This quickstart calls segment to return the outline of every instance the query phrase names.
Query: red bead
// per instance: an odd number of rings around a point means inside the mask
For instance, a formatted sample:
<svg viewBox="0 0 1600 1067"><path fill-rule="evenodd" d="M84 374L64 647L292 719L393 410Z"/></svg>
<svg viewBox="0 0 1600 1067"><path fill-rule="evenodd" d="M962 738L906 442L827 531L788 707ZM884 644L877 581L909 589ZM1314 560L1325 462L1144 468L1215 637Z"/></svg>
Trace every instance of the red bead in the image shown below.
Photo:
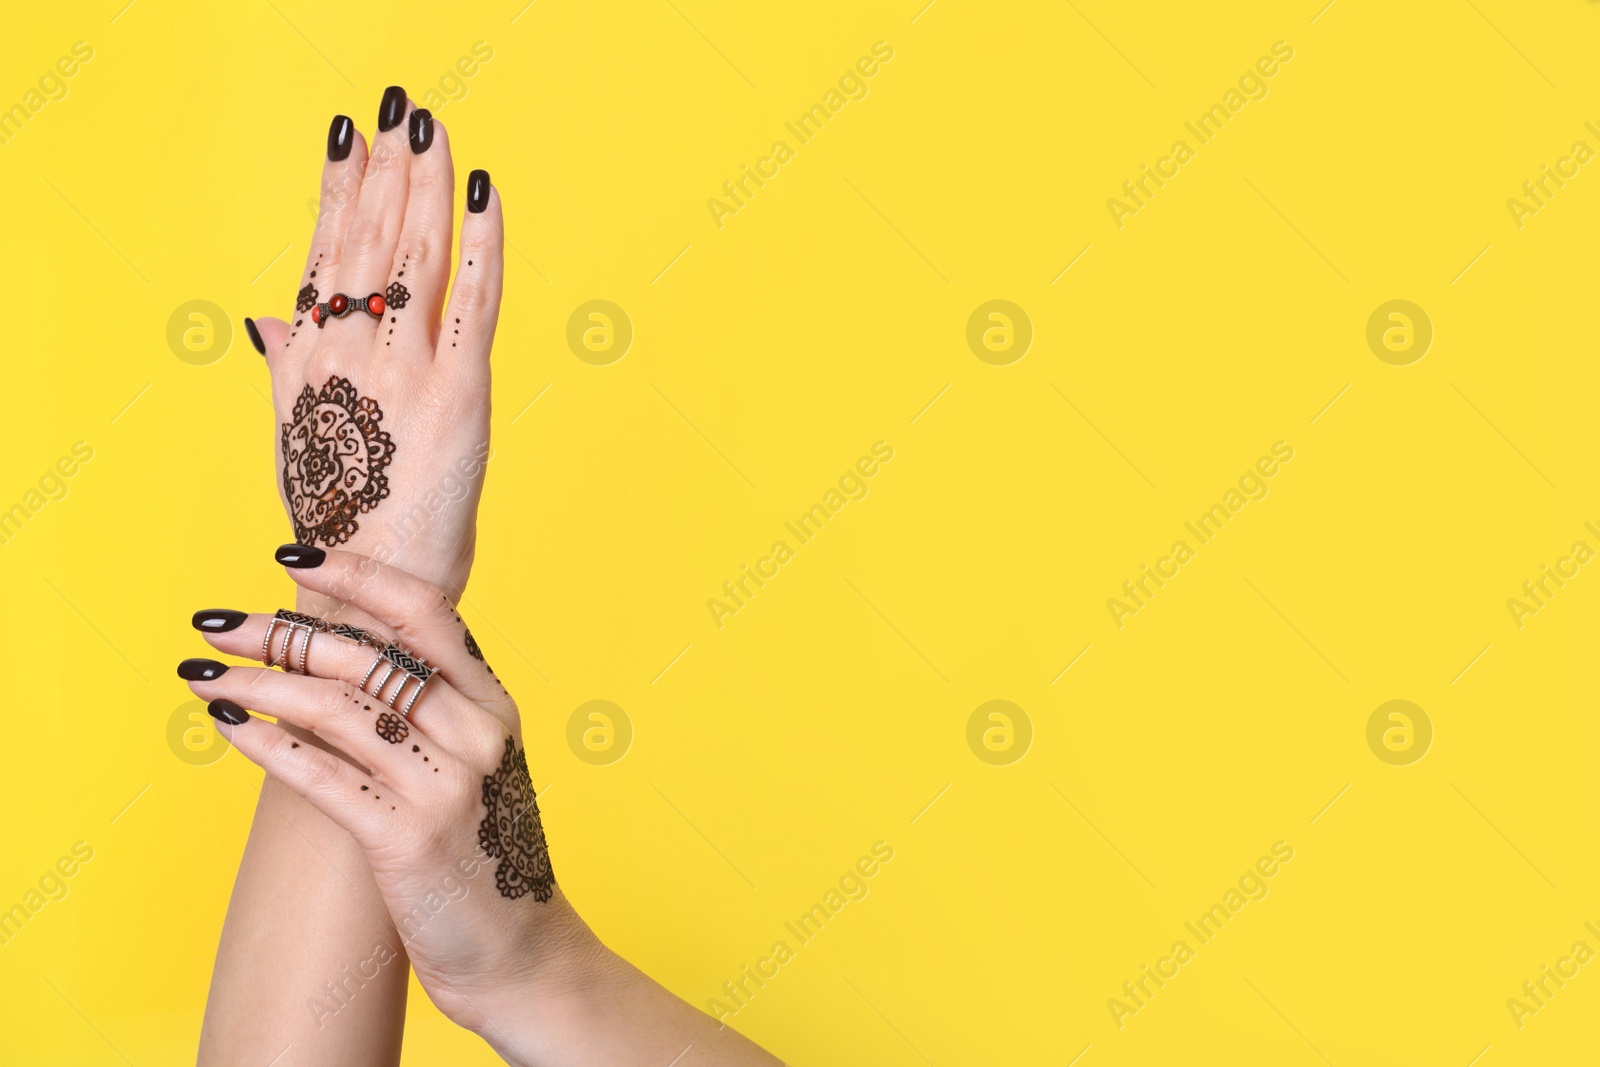
<svg viewBox="0 0 1600 1067"><path fill-rule="evenodd" d="M320 324L322 317L322 306L318 304L313 306L311 313L311 318L314 324Z"/></svg>
<svg viewBox="0 0 1600 1067"><path fill-rule="evenodd" d="M344 314L348 307L348 300L346 296L342 294L334 294L328 302L330 312L336 316Z"/></svg>
<svg viewBox="0 0 1600 1067"><path fill-rule="evenodd" d="M384 297L380 294L374 293L367 298L367 311L375 317L381 317L386 308L386 303Z"/></svg>

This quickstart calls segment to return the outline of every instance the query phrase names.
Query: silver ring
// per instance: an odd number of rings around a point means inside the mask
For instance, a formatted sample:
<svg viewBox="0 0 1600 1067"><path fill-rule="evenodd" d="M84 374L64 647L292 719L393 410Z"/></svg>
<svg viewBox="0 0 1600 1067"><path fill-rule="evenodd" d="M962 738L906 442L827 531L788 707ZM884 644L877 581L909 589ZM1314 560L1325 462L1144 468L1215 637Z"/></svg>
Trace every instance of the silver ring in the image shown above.
<svg viewBox="0 0 1600 1067"><path fill-rule="evenodd" d="M391 643L385 645L357 687L372 696L383 700L391 709L395 709L409 682L416 682L400 713L403 718L407 718L423 689L438 669L427 666L426 661ZM376 680L369 690L368 686L381 664L388 667ZM398 676L398 681L387 696L383 695L391 680Z"/></svg>
<svg viewBox="0 0 1600 1067"><path fill-rule="evenodd" d="M298 668L298 673L304 675L308 674L307 663L309 648L315 630L307 625L304 629L304 635L300 648Z"/></svg>
<svg viewBox="0 0 1600 1067"><path fill-rule="evenodd" d="M273 634L278 624L279 620L275 617L270 619L264 636L261 657L264 666L271 667L272 663L269 654L270 647Z"/></svg>
<svg viewBox="0 0 1600 1067"><path fill-rule="evenodd" d="M402 717L408 720L412 708L427 683L428 679L417 679L417 683L413 688L411 696L400 713Z"/></svg>

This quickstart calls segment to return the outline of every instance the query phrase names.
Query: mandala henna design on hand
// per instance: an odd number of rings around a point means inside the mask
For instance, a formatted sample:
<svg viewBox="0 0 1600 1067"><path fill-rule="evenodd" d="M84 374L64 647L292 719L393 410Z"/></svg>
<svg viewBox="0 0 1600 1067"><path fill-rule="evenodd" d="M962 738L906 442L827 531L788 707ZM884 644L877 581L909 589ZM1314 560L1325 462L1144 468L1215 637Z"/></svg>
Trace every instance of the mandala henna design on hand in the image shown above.
<svg viewBox="0 0 1600 1067"><path fill-rule="evenodd" d="M385 293L387 306L396 310L403 309L409 301L411 294L403 283L397 281L390 284Z"/></svg>
<svg viewBox="0 0 1600 1067"><path fill-rule="evenodd" d="M355 517L376 507L390 492L385 469L392 460L396 448L390 434L379 427L383 414L375 399L360 396L348 379L332 376L317 394L307 384L296 402L291 421L282 425L283 485L297 542L304 544L342 545L360 528Z"/></svg>
<svg viewBox="0 0 1600 1067"><path fill-rule="evenodd" d="M496 875L496 886L506 899L516 899L530 893L540 902L548 902L553 894L554 879L535 794L528 769L525 751L517 747L512 737L507 736L501 765L494 773L485 776L482 788L483 801L487 811L478 831L479 845L488 856L500 860Z"/></svg>
<svg viewBox="0 0 1600 1067"><path fill-rule="evenodd" d="M308 283L299 291L296 301L296 310L302 313L309 311L318 301L318 290L312 285Z"/></svg>
<svg viewBox="0 0 1600 1067"><path fill-rule="evenodd" d="M409 726L407 720L392 712L384 712L378 716L376 723L376 733L391 744L398 744L404 741L409 735Z"/></svg>

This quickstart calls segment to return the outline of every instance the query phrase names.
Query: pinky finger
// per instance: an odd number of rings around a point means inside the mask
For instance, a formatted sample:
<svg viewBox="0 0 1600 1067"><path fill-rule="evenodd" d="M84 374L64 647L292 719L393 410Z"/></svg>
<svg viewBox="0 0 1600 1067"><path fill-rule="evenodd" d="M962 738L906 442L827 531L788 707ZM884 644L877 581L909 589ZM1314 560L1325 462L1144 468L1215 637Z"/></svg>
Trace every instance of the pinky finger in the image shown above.
<svg viewBox="0 0 1600 1067"><path fill-rule="evenodd" d="M488 380L490 355L501 303L504 268L504 223L499 192L492 185L487 171L473 170L467 182L467 210L462 225L458 266L440 333L436 359L455 367L469 384Z"/></svg>
<svg viewBox="0 0 1600 1067"><path fill-rule="evenodd" d="M377 785L374 779L332 753L300 741L280 725L250 715L233 702L221 699L210 702L209 712L217 721L217 729L243 756L301 796L366 847L376 835L382 832L383 821L379 812L389 812L389 806L381 807L371 799L378 792L386 794L391 787Z"/></svg>
<svg viewBox="0 0 1600 1067"><path fill-rule="evenodd" d="M266 318L254 319L247 317L243 320L251 344L259 354L271 360L282 352L286 345L289 334L289 324L283 320L275 318Z"/></svg>

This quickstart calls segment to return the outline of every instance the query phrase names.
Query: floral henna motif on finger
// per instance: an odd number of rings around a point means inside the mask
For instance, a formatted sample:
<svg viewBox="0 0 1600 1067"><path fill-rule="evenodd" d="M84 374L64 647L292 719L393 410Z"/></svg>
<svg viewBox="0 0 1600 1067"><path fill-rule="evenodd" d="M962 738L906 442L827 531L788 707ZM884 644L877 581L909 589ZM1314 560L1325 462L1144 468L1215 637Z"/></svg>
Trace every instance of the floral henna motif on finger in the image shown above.
<svg viewBox="0 0 1600 1067"><path fill-rule="evenodd" d="M548 902L553 895L554 879L535 794L528 769L525 751L517 746L513 738L507 735L501 766L483 779L482 796L487 812L478 830L479 845L488 856L500 860L496 875L496 884L503 898L516 899L530 893L540 902Z"/></svg>
<svg viewBox="0 0 1600 1067"><path fill-rule="evenodd" d="M404 741L409 735L409 726L406 720L399 715L392 712L384 712L378 716L375 729L378 735L391 744L398 744Z"/></svg>
<svg viewBox="0 0 1600 1067"><path fill-rule="evenodd" d="M298 292L296 303L296 310L302 313L309 311L318 301L318 290L312 285L308 283Z"/></svg>
<svg viewBox="0 0 1600 1067"><path fill-rule="evenodd" d="M283 487L297 541L302 544L344 544L358 529L357 515L373 510L390 493L386 471L396 449L390 434L379 427L384 415L374 398L360 396L348 379L332 376L318 394L307 384L297 401L290 422L283 423L281 441L283 457Z"/></svg>

